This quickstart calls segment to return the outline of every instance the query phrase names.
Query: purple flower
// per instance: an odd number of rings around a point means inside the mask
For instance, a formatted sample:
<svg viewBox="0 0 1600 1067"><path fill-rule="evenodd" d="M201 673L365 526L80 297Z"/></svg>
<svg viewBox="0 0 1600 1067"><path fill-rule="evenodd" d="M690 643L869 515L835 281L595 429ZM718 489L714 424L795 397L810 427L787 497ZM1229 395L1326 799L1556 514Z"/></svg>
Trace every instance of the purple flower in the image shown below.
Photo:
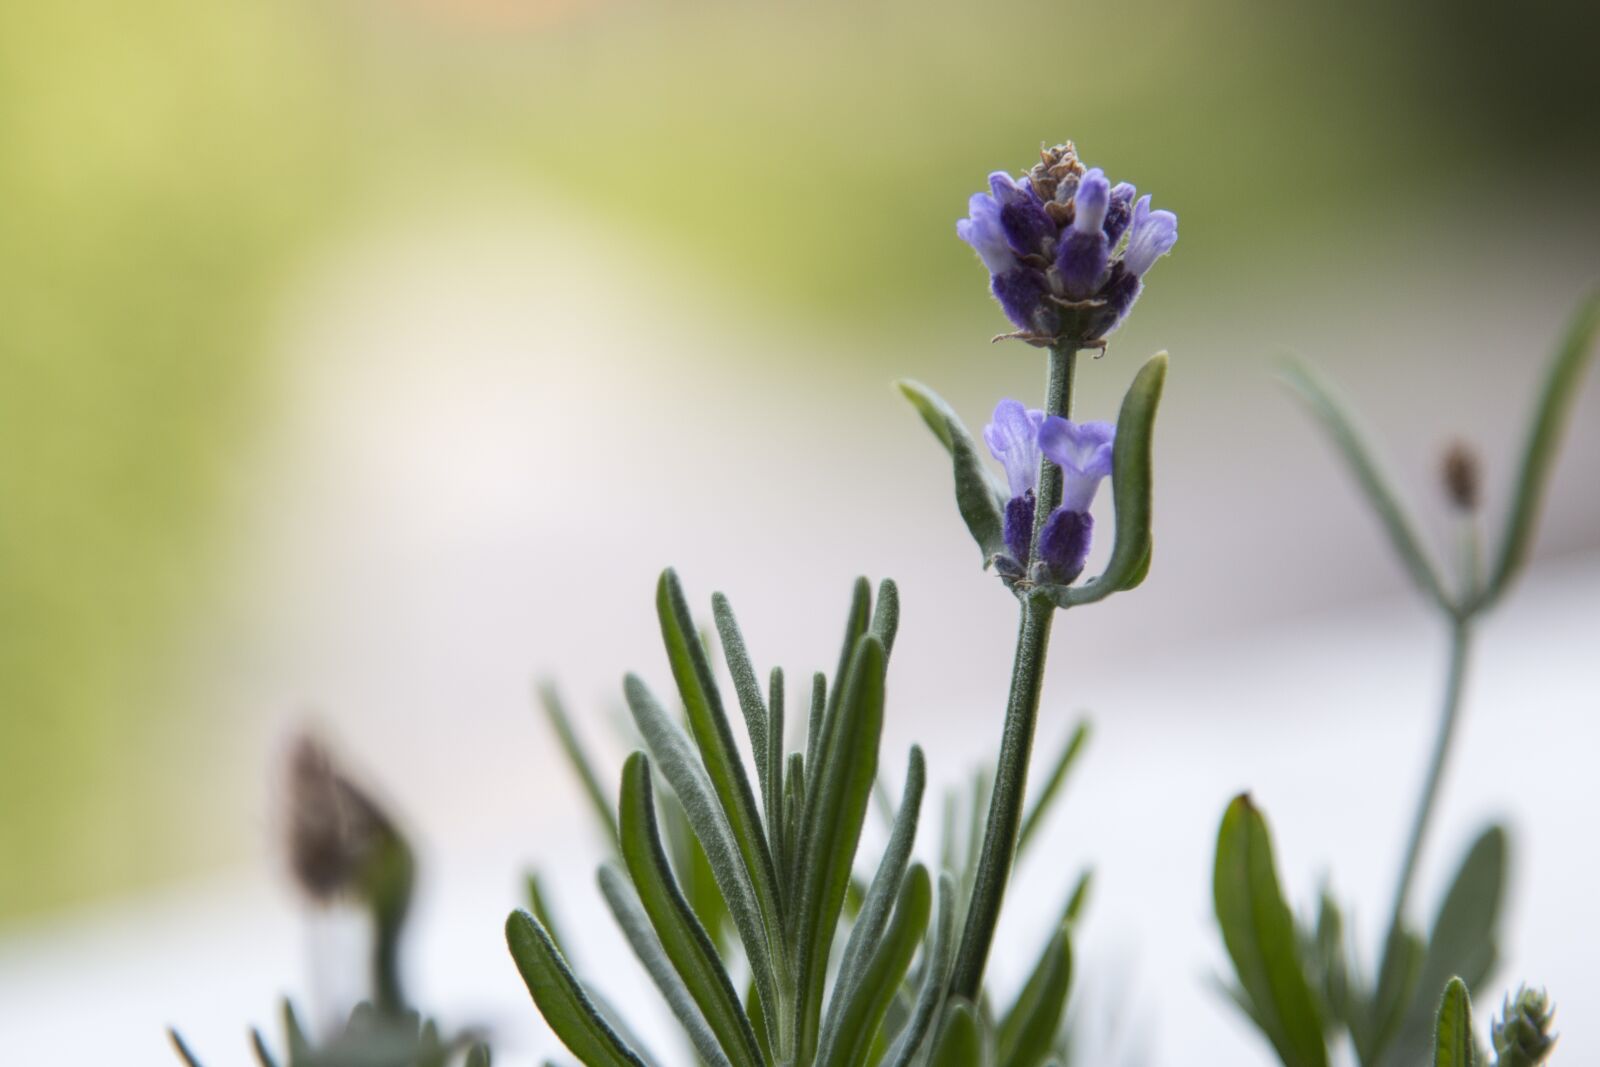
<svg viewBox="0 0 1600 1067"><path fill-rule="evenodd" d="M999 171L989 176L989 191L971 196L968 216L957 223L957 235L975 249L991 275L991 291L1019 332L1015 335L1040 347L1070 341L1092 346L1116 329L1142 290L1142 277L1176 242L1176 216L1168 211L1150 211L1148 196L1136 201L1136 187L1126 182L1112 186L1100 168L1085 169L1070 142L1042 152L1041 162L1020 178Z"/></svg>
<svg viewBox="0 0 1600 1067"><path fill-rule="evenodd" d="M1043 411L1026 409L1019 401L1004 399L996 406L993 421L984 428L984 438L992 454L1004 467L1011 496L1005 509L1003 533L1008 550L1021 566L1028 561L1035 511L1035 494L1041 454L1038 437L1045 418Z"/></svg>
<svg viewBox="0 0 1600 1067"><path fill-rule="evenodd" d="M1038 445L1044 456L1061 469L1063 480L1062 503L1047 519L1039 539L1038 555L1055 581L1065 584L1075 580L1084 568L1092 539L1093 521L1089 509L1101 481L1111 473L1115 426L1102 422L1075 423L1065 418L1052 416L1043 421L1038 434Z"/></svg>

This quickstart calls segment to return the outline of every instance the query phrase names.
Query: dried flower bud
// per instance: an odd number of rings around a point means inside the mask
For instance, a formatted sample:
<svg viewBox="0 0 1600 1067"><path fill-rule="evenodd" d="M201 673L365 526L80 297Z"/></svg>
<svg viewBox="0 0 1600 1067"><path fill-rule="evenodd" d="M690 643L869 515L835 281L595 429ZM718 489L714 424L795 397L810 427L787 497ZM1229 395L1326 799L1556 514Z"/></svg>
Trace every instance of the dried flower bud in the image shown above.
<svg viewBox="0 0 1600 1067"><path fill-rule="evenodd" d="M1473 449L1463 442L1457 441L1450 444L1443 457L1441 465L1441 479L1450 503L1460 512L1470 514L1478 509L1480 500L1481 470L1478 458Z"/></svg>
<svg viewBox="0 0 1600 1067"><path fill-rule="evenodd" d="M325 901L358 890L365 867L377 848L385 841L396 837L393 825L373 800L340 772L325 747L310 736L302 736L295 742L290 759L289 832L289 859L296 881L313 900Z"/></svg>
<svg viewBox="0 0 1600 1067"><path fill-rule="evenodd" d="M1521 987L1514 997L1507 997L1500 1018L1492 1024L1492 1038L1497 1058L1497 1067L1533 1067L1547 1059L1558 1037L1550 1032L1554 1011L1545 991Z"/></svg>

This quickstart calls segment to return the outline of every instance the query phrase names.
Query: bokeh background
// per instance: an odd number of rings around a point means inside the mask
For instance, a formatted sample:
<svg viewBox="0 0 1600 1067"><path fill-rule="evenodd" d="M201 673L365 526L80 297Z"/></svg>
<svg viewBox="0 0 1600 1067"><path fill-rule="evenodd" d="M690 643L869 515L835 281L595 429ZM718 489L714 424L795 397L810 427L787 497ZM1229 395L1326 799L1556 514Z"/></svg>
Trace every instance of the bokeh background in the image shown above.
<svg viewBox="0 0 1600 1067"><path fill-rule="evenodd" d="M1037 352L987 343L1004 325L952 223L990 169L1022 170L1039 144L1073 137L1086 157L1179 213L1182 239L1105 357L1083 368L1081 413L1108 418L1139 359L1165 347L1175 361L1159 439L1158 561L1147 586L1058 628L1044 743L1087 707L1102 729L1057 833L1069 868L1023 872L1041 917L1084 861L1104 868L1104 1001L1120 988L1158 1064L1192 1046L1248 1064L1263 1053L1203 981L1222 958L1205 926L1210 834L1229 794L1249 786L1277 817L1289 883L1307 900L1324 870L1380 915L1430 723L1442 647L1335 461L1272 377L1273 360L1292 350L1322 366L1358 404L1442 545L1449 537L1432 472L1443 442L1460 435L1482 448L1497 508L1538 374L1571 308L1600 275L1598 22L1579 2L1416 4L810 2L603 0L162 0L136 5L81 1L0 7L0 988L0 1030L59 1037L86 982L144 991L86 1041L119 1039L120 1062L165 1062L159 1027L170 1020L226 1037L307 981L305 919L280 877L279 762L290 729L317 723L410 819L429 856L432 928L413 965L465 1017L480 988L529 1049L542 1039L494 942L524 864L587 856L577 797L528 701L535 674L560 677L604 752L622 670L664 672L651 630L650 582L671 561L696 591L728 590L763 663L827 664L850 577L896 575L908 608L887 746L923 739L941 781L962 776L997 737L1013 610L976 563L949 501L945 463L888 383L904 375L932 382L977 424L998 398L1040 389ZM1579 975L1600 934L1577 891L1599 873L1584 834L1600 800L1583 756L1600 736L1600 386L1579 399L1527 590L1492 627L1424 888L1436 885L1476 821L1505 815L1520 832L1514 963L1563 1003L1569 1055L1600 1048L1600 984ZM558 876L577 910L589 893L588 859Z"/></svg>

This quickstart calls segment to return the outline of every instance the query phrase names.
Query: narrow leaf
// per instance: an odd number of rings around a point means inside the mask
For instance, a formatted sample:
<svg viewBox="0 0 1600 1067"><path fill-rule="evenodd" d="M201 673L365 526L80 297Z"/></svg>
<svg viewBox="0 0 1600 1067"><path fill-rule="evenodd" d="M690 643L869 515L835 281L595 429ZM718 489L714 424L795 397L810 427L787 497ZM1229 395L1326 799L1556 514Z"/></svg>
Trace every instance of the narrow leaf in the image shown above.
<svg viewBox="0 0 1600 1067"><path fill-rule="evenodd" d="M612 865L604 865L599 872L599 884L603 895L626 938L707 1067L730 1067L729 1062L687 987L674 968L653 928L637 893L621 871Z"/></svg>
<svg viewBox="0 0 1600 1067"><path fill-rule="evenodd" d="M899 892L892 917L876 945L843 1011L831 1045L823 1046L820 1061L825 1067L861 1067L866 1061L887 1010L895 997L926 929L931 907L930 879L925 868L918 864L911 867Z"/></svg>
<svg viewBox="0 0 1600 1067"><path fill-rule="evenodd" d="M713 614L735 691L747 729L757 773L758 783L764 797L768 795L771 770L768 762L769 750L768 742L769 718L759 680L728 598L719 592L713 594Z"/></svg>
<svg viewBox="0 0 1600 1067"><path fill-rule="evenodd" d="M882 642L870 634L861 637L837 691L842 695L824 728L825 740L819 755L820 763L809 771L814 785L808 785L800 848L804 857L798 868L800 880L794 948L798 974L796 1012L797 1063L809 1062L815 1052L828 957L845 896L877 766L883 718L886 659Z"/></svg>
<svg viewBox="0 0 1600 1067"><path fill-rule="evenodd" d="M1115 519L1115 535L1111 557L1101 575L1083 585L1070 587L1054 586L1041 587L1042 592L1062 607L1091 603L1140 584L1148 571L1152 550L1152 449L1154 425L1168 367L1167 353L1158 353L1143 365L1125 395L1118 418L1113 453L1112 489Z"/></svg>
<svg viewBox="0 0 1600 1067"><path fill-rule="evenodd" d="M1219 831L1214 876L1214 903L1217 920L1241 986L1253 1006L1255 1016L1286 1067L1325 1067L1327 1060L1322 1024L1298 954L1298 936L1293 917L1280 892L1268 825L1246 795L1230 803Z"/></svg>
<svg viewBox="0 0 1600 1067"><path fill-rule="evenodd" d="M781 667L774 667L770 673L768 702L769 712L767 763L769 770L763 800L766 828L774 861L780 872L785 869L789 846L785 832L785 820L783 807L785 764L785 694L784 675ZM787 879L781 879L778 886L780 901L787 908Z"/></svg>
<svg viewBox="0 0 1600 1067"><path fill-rule="evenodd" d="M1547 372L1530 426L1514 491L1514 498L1507 515L1499 552L1481 601L1484 606L1501 597L1524 565L1531 551L1543 499L1561 437L1584 376L1596 349L1596 334L1600 332L1600 292L1593 293L1581 304Z"/></svg>
<svg viewBox="0 0 1600 1067"><path fill-rule="evenodd" d="M966 1000L954 999L950 1003L938 1044L929 1062L929 1067L983 1067L986 1063L980 1025L974 1007Z"/></svg>
<svg viewBox="0 0 1600 1067"><path fill-rule="evenodd" d="M1283 371L1286 382L1299 396L1330 438L1381 521L1394 548L1417 586L1438 604L1453 610L1439 577L1439 572L1415 531L1415 525L1366 445L1361 434L1331 392L1307 366L1297 361L1289 361Z"/></svg>
<svg viewBox="0 0 1600 1067"><path fill-rule="evenodd" d="M1038 1067L1050 1054L1064 1013L1072 976L1072 955L1069 924L1062 921L1035 966L1012 1008L1007 1012L998 1029L998 1061L1001 1067Z"/></svg>
<svg viewBox="0 0 1600 1067"><path fill-rule="evenodd" d="M843 954L829 1005L822 1043L825 1048L842 1020L846 1007L857 995L861 983L866 979L871 960L890 918L891 909L904 881L916 833L925 783L925 763L920 747L912 746L902 801L877 871L865 895Z"/></svg>
<svg viewBox="0 0 1600 1067"><path fill-rule="evenodd" d="M464 1067L492 1067L492 1056L488 1046L480 1042L472 1045L469 1049L464 1062Z"/></svg>
<svg viewBox="0 0 1600 1067"><path fill-rule="evenodd" d="M762 1061L757 1041L730 979L717 956L715 947L674 882L657 830L648 759L641 753L634 753L624 765L619 816L621 853L634 886L666 953L735 1067L754 1067Z"/></svg>
<svg viewBox="0 0 1600 1067"><path fill-rule="evenodd" d="M547 718L555 732L562 750L577 776L596 819L606 832L608 841L615 842L617 835L616 820L611 808L608 791L602 787L593 765L577 736L559 693L553 683L547 681L538 686L538 696Z"/></svg>
<svg viewBox="0 0 1600 1067"><path fill-rule="evenodd" d="M884 645L886 655L892 654L900 617L900 607L897 583L890 579L884 579L879 583L876 603L870 627L872 633L878 636Z"/></svg>
<svg viewBox="0 0 1600 1067"><path fill-rule="evenodd" d="M538 920L564 957L569 955L567 943L561 935L550 911L541 880L537 872L529 872L526 876L526 897L529 910Z"/></svg>
<svg viewBox="0 0 1600 1067"><path fill-rule="evenodd" d="M1434 1067L1478 1067L1477 1049L1472 1029L1470 1000L1466 985L1458 978L1452 978L1444 990L1436 1020Z"/></svg>
<svg viewBox="0 0 1600 1067"><path fill-rule="evenodd" d="M251 1027L251 1041L254 1054L260 1067L278 1067L276 1060L271 1053L264 1036L259 1028Z"/></svg>
<svg viewBox="0 0 1600 1067"><path fill-rule="evenodd" d="M954 933L957 890L953 876L947 871L940 875L935 927L924 960L920 988L909 1018L884 1061L885 1067L910 1067L926 1042L942 1005L944 991L954 961L955 947Z"/></svg>
<svg viewBox="0 0 1600 1067"><path fill-rule="evenodd" d="M1076 726L1059 754L1045 783L1021 824L1017 849L1018 861L1025 854L1027 847L1042 819L1051 809L1088 739L1090 726L1085 720Z"/></svg>
<svg viewBox="0 0 1600 1067"><path fill-rule="evenodd" d="M636 724L681 807L695 838L703 849L709 870L739 934L752 967L753 976L769 1018L774 1018L777 1010L774 954L783 952L782 922L775 905L764 909L716 791L689 738L637 677L629 674L624 681L625 696Z"/></svg>
<svg viewBox="0 0 1600 1067"><path fill-rule="evenodd" d="M958 509L971 534L980 547L985 562L1006 550L1003 533L1003 519L1008 493L982 459L974 440L952 408L928 387L914 381L904 380L897 385L951 456Z"/></svg>
<svg viewBox="0 0 1600 1067"><path fill-rule="evenodd" d="M170 1041L175 1051L188 1067L202 1067L199 1061L188 1047L178 1032L173 1028L168 1027L167 1033Z"/></svg>
<svg viewBox="0 0 1600 1067"><path fill-rule="evenodd" d="M643 1061L627 1047L603 1018L571 972L547 933L530 914L517 910L507 919L506 936L511 953L537 1007L558 1038L587 1067L644 1067Z"/></svg>

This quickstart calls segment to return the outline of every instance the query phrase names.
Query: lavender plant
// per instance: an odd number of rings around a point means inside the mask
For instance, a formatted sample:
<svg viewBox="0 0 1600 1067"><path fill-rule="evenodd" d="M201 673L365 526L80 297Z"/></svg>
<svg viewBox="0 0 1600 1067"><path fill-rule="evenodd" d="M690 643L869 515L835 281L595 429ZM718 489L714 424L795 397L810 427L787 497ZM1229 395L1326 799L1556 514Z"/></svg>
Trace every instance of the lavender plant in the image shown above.
<svg viewBox="0 0 1600 1067"><path fill-rule="evenodd" d="M1529 427L1497 549L1486 571L1480 557L1480 475L1476 458L1464 445L1452 446L1442 467L1442 487L1458 521L1460 546L1451 580L1447 581L1361 434L1325 385L1303 364L1290 364L1286 376L1345 460L1415 585L1438 615L1448 635L1449 655L1437 730L1405 846L1374 982L1359 971L1350 952L1342 910L1330 891L1324 889L1316 917L1298 928L1281 892L1266 819L1245 795L1234 800L1225 814L1217 843L1214 882L1215 912L1238 982L1228 990L1288 1067L1325 1067L1331 1039L1343 1032L1363 1067L1410 1067L1423 1061L1435 1022L1434 992L1455 981L1462 999L1487 981L1498 955L1498 926L1508 872L1509 834L1500 824L1486 827L1467 851L1425 936L1412 928L1409 913L1411 892L1456 733L1476 622L1507 594L1526 564L1561 433L1600 330L1600 293L1581 305L1549 367ZM1488 1061L1460 1056L1448 1060L1453 1066ZM1500 1062L1519 1062L1513 1049Z"/></svg>

